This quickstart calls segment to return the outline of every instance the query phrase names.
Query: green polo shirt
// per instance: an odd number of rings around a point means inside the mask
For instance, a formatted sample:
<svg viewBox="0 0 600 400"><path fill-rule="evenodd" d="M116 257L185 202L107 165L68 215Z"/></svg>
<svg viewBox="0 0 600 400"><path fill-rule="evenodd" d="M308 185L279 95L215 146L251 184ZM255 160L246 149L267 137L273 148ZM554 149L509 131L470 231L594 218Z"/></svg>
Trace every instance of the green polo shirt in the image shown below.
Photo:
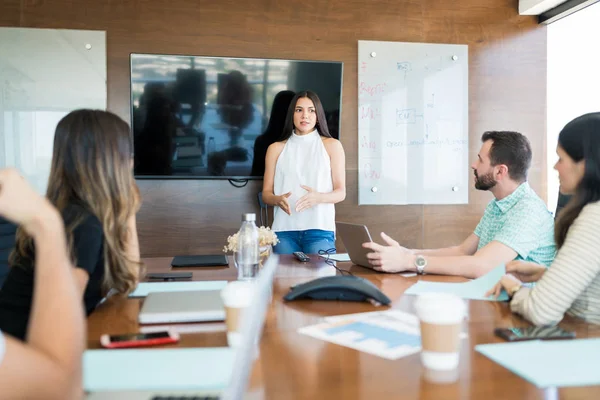
<svg viewBox="0 0 600 400"><path fill-rule="evenodd" d="M556 250L554 239L554 220L546 205L531 188L526 181L518 187L512 194L500 200L493 199L488 205L483 216L474 232L479 238L478 250L493 241L500 242L513 249L518 255L516 259L528 261L550 266L555 256Z"/></svg>

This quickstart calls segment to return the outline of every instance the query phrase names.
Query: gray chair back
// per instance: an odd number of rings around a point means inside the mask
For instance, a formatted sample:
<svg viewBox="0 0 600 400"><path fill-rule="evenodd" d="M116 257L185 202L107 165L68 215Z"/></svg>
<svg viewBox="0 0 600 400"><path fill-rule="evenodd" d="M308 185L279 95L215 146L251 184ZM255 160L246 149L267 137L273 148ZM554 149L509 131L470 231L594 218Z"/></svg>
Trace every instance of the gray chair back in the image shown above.
<svg viewBox="0 0 600 400"><path fill-rule="evenodd" d="M571 197L570 195L566 195L559 193L559 197L558 199L557 206L555 214L555 219L556 219L559 213L566 205L570 199Z"/></svg>
<svg viewBox="0 0 600 400"><path fill-rule="evenodd" d="M15 245L16 226L2 218L0 218L0 286L1 288L8 273L9 269L8 259L11 252Z"/></svg>

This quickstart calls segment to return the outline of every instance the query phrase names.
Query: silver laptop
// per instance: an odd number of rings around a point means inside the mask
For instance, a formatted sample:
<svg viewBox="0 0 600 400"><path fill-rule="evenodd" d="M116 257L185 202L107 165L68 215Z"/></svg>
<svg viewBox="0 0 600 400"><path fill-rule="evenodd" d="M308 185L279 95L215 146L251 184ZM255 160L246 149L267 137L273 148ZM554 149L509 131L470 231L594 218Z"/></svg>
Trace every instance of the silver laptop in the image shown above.
<svg viewBox="0 0 600 400"><path fill-rule="evenodd" d="M223 321L225 317L224 305L219 290L211 290L207 291L158 292L150 292L145 299L137 320L141 324L157 324L212 321Z"/></svg>
<svg viewBox="0 0 600 400"><path fill-rule="evenodd" d="M228 386L222 390L210 391L184 391L180 390L166 391L118 391L89 393L87 400L139 400L168 399L172 397L182 400L187 398L192 399L196 397L205 397L223 400L239 400L243 398L247 387L256 350L256 344L259 340L271 297L272 282L278 262L278 256L274 254L267 260L256 281L256 293L248 310L243 316L241 328L242 341L236 353ZM172 370L174 365L164 365L160 368ZM206 363L213 363L211 355L207 355ZM167 351L162 349L150 350L153 351ZM198 376L198 380L202 381L202 376Z"/></svg>
<svg viewBox="0 0 600 400"><path fill-rule="evenodd" d="M336 222L336 233L341 239L349 255L350 259L354 264L368 268L372 268L368 261L367 256L366 256L371 250L362 247L362 243L371 242L372 240L366 225L355 224L340 222Z"/></svg>

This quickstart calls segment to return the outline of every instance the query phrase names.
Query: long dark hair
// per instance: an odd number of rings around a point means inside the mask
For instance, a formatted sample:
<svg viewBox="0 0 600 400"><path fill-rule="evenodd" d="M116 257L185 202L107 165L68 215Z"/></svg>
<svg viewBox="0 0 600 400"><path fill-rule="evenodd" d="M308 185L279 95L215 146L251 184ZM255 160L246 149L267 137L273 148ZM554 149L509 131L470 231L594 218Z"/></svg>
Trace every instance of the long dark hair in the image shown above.
<svg viewBox="0 0 600 400"><path fill-rule="evenodd" d="M570 227L581 211L586 205L600 200L600 112L584 114L570 122L561 130L558 140L559 146L576 162L585 161L584 175L578 185L572 198L561 212L555 225L555 239L558 249L563 245Z"/></svg>
<svg viewBox="0 0 600 400"><path fill-rule="evenodd" d="M311 100L315 107L317 119L315 128L316 128L321 136L332 138L332 137L329 131L325 114L322 104L318 96L313 91L303 91L296 94L292 100L289 106L283 131L279 141L287 140L292 135L294 128L294 113L298 99L303 98L307 98Z"/></svg>
<svg viewBox="0 0 600 400"><path fill-rule="evenodd" d="M129 293L136 287L139 276L141 264L127 257L125 246L129 232L127 222L140 208L141 198L131 169L132 149L132 141L128 124L116 115L106 111L81 109L71 112L58 123L54 138L53 154L46 196L57 209L62 212L72 203L79 204L99 219L103 229L104 249L104 276L103 289L105 293L112 288L121 293ZM17 234L15 250L11 256L11 265L22 265L23 261L31 258L33 248L31 238L20 228ZM73 220L65 227L72 260L76 262L73 246L73 232L82 221L83 216L73 216Z"/></svg>

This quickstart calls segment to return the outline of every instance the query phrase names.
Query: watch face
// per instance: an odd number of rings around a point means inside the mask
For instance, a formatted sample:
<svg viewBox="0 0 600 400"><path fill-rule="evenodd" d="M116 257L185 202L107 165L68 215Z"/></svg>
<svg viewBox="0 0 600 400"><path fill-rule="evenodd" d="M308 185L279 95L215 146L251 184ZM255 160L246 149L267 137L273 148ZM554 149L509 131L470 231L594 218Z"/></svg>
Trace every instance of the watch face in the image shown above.
<svg viewBox="0 0 600 400"><path fill-rule="evenodd" d="M420 256L418 257L417 257L415 261L417 266L421 267L426 265L426 261L424 257Z"/></svg>

